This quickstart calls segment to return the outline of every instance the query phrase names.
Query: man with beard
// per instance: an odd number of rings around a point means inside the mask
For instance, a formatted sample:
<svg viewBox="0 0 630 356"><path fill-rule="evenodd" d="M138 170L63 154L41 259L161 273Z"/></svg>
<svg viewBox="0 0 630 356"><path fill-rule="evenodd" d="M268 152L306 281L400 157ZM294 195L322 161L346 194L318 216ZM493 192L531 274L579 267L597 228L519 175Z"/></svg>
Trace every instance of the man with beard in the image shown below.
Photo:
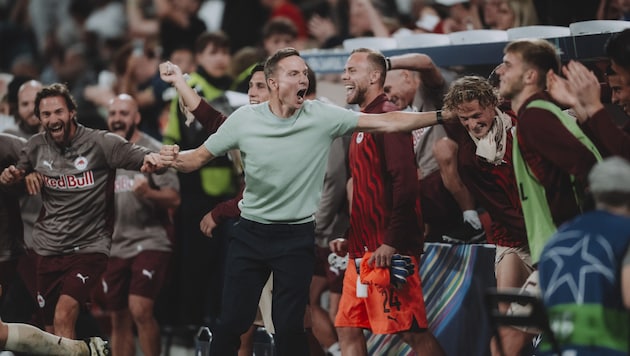
<svg viewBox="0 0 630 356"><path fill-rule="evenodd" d="M83 341L70 340L52 335L30 325L18 323L5 323L0 319L0 349L31 354L44 355L80 355L89 356L106 355L107 343L98 337L93 337ZM18 198L20 194L18 187L0 187L0 298L4 287L5 291L10 285L15 276L17 260L23 253L22 246L23 241L21 221ZM4 169L18 160L20 152L26 143L25 139L12 135L0 133L0 169Z"/></svg>
<svg viewBox="0 0 630 356"><path fill-rule="evenodd" d="M160 335L159 326L153 314L154 303L163 285L169 264L172 248L165 226L169 220L168 209L176 209L180 202L178 178L175 172L169 171L163 174L143 174L125 169L117 169L115 184L115 206L116 211L111 251L107 266L102 278L104 300L106 309L111 311L112 330L111 337L112 352L116 355L134 355L135 349L133 326L136 326L140 348L145 355L160 355ZM108 108L108 126L110 131L132 143L156 151L160 149L161 144L138 129L141 119L136 101L128 94L120 94L110 101Z"/></svg>
<svg viewBox="0 0 630 356"><path fill-rule="evenodd" d="M260 291L272 271L274 275L272 315L276 331L275 344L279 355L308 355L303 323L303 312L307 304L314 260L314 233L313 216L318 204L328 153L332 140L355 130L370 132L389 132L406 131L437 124L437 113L409 113L359 114L315 100L304 100L308 84L306 63L294 48L285 48L272 55L265 63L266 82L270 90L269 102L238 108L204 144L193 150L179 152L179 146L163 146L160 155L162 163L182 171L196 170L215 157L231 149L240 149L244 162L246 187L239 205L242 214L228 248L226 277L221 315L213 340L211 351L213 355L235 355L241 333L247 330L254 319Z"/></svg>
<svg viewBox="0 0 630 356"><path fill-rule="evenodd" d="M19 207L23 224L25 253L20 259L18 270L21 280L14 284L15 289L4 288L9 300L3 311L7 311L9 315L4 314L7 320L18 321L29 321L35 309L36 290L35 281L36 258L32 252L32 232L42 206L41 195L20 194ZM16 117L18 124L16 129L6 131L6 133L28 139L42 130L41 124L34 111L34 104L36 95L43 85L37 80L29 80L20 86L17 93L17 102Z"/></svg>
<svg viewBox="0 0 630 356"><path fill-rule="evenodd" d="M21 85L18 91L17 97L18 99L16 115L17 113L18 127L16 130L8 130L4 132L28 139L33 135L39 132L41 128L41 123L34 113L34 102L36 94L42 88L42 84L38 81L34 80L30 80Z"/></svg>
<svg viewBox="0 0 630 356"><path fill-rule="evenodd" d="M38 172L41 178L38 186L29 188L32 193L37 193L41 186L43 205L42 212L33 232L33 248L38 260L37 281L38 292L37 301L44 314L46 329L60 336L74 338L76 321L80 308L84 305L106 266L111 244L113 213L113 186L116 168L134 169L149 172L159 168L159 157L147 150L134 145L115 135L101 130L93 130L78 124L76 117L76 104L67 87L61 84L53 84L42 89L35 98L35 114L41 121L44 131L32 137L22 151L17 164L5 168L0 176L0 184L7 185L21 181L27 173Z"/></svg>
<svg viewBox="0 0 630 356"><path fill-rule="evenodd" d="M423 246L423 225L420 207L417 172L411 133L384 133L355 132L352 137L349 152L349 161L352 184L350 227L344 238L335 240L331 245L334 252L344 255L348 251L350 260L344 278L342 294L335 323L338 333L342 354L368 355L363 329L368 329L377 334L388 334L399 333L418 355L439 355L444 353L436 339L429 331L418 268ZM347 61L342 77L346 90L346 103L357 104L363 113L382 113L397 110L396 106L388 100L383 88L386 74L386 61L381 53L364 48L353 51ZM411 270L404 283L396 284L394 276L389 276L395 254L399 257L404 254L410 262ZM367 274L373 271L387 274L386 282L367 282Z"/></svg>
<svg viewBox="0 0 630 356"><path fill-rule="evenodd" d="M19 121L17 130L7 130L6 133L11 134L27 139L41 131L42 127L40 121L35 114L34 105L37 92L42 89L42 84L38 81L34 80L30 80L21 85L18 91L18 105L16 114ZM41 209L41 196L30 196L26 195L21 198L20 204L24 226L24 232L26 247L30 248L33 227Z"/></svg>

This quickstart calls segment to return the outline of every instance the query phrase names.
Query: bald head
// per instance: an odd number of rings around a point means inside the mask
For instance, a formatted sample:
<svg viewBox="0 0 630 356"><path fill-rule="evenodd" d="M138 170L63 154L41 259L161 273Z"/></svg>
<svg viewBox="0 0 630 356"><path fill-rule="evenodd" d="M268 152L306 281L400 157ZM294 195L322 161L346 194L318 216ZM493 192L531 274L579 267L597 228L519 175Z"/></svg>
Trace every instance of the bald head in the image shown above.
<svg viewBox="0 0 630 356"><path fill-rule="evenodd" d="M386 78L384 86L384 90L389 100L397 106L399 110L403 110L412 105L418 88L420 83L420 78L418 72L404 69L398 70L391 70L387 72Z"/></svg>
<svg viewBox="0 0 630 356"><path fill-rule="evenodd" d="M133 97L127 94L121 94L110 100L108 107L108 117L107 122L109 130L114 133L134 143L139 137L140 133L137 127L140 123L141 119L138 109L137 103Z"/></svg>
<svg viewBox="0 0 630 356"><path fill-rule="evenodd" d="M20 120L22 128L32 133L35 133L39 131L41 124L39 118L36 116L34 111L36 94L42 89L42 85L39 81L33 80L29 80L21 85L18 90L18 109L17 113Z"/></svg>

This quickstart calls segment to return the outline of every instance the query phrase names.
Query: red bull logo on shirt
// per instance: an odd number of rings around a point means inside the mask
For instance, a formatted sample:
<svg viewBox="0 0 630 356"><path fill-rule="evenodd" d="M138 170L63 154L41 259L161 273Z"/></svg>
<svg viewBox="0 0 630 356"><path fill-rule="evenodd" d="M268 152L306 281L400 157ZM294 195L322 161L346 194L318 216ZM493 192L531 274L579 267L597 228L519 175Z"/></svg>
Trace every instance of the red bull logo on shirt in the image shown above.
<svg viewBox="0 0 630 356"><path fill-rule="evenodd" d="M67 189L74 189L88 187L94 185L94 178L92 170L90 170L78 175L62 175L58 177L52 177L44 176L44 185L49 188L62 190Z"/></svg>

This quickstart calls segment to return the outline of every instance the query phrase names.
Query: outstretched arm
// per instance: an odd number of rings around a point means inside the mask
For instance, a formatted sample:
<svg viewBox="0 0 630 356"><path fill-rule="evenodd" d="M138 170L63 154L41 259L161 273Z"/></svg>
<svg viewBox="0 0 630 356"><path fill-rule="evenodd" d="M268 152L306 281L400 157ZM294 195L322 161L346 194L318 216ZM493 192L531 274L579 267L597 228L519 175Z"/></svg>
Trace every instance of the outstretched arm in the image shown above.
<svg viewBox="0 0 630 356"><path fill-rule="evenodd" d="M441 123L441 111L419 112L408 112L394 111L380 114L368 114L362 113L359 117L358 123L355 131L376 132L384 133L401 132L409 132L421 128L430 126Z"/></svg>
<svg viewBox="0 0 630 356"><path fill-rule="evenodd" d="M201 145L197 149L180 152L178 145L164 145L159 152L161 164L167 167L172 167L181 172L191 172L200 168L214 158L213 154L207 150L205 146Z"/></svg>

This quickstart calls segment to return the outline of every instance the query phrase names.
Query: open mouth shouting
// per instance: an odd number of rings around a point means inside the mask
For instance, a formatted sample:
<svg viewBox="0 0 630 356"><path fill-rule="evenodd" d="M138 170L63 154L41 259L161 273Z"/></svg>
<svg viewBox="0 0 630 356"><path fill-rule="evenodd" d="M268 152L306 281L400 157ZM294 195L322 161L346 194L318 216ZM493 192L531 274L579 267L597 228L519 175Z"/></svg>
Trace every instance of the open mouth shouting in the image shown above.
<svg viewBox="0 0 630 356"><path fill-rule="evenodd" d="M120 122L115 122L110 125L110 129L112 132L119 131L126 132L127 127L124 123Z"/></svg>
<svg viewBox="0 0 630 356"><path fill-rule="evenodd" d="M302 89L297 92L298 103L301 104L304 102L307 89Z"/></svg>
<svg viewBox="0 0 630 356"><path fill-rule="evenodd" d="M59 141L63 140L64 136L64 126L62 122L58 122L54 124L52 124L47 126L47 130L55 141Z"/></svg>

